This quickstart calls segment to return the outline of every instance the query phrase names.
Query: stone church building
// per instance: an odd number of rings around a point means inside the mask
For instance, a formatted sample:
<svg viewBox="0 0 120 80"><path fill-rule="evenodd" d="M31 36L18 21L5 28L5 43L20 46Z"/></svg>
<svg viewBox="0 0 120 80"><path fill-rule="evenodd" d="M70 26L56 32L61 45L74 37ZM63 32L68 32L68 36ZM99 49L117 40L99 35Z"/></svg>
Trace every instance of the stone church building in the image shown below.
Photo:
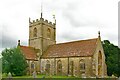
<svg viewBox="0 0 120 80"><path fill-rule="evenodd" d="M41 12L41 17L42 18L31 21L29 18L29 45L27 46L23 46L20 44L20 40L18 41L18 45L23 53L29 65L28 69L28 74L30 74L31 75L33 71L35 71L39 74L56 75L68 75L82 77L80 76L92 77L96 77L94 76L101 77L105 77L107 74L107 70L105 60L105 56L103 48L101 42L100 31L97 38L95 38L84 40L75 41L71 42L61 43L56 44L56 21L55 19L55 23L49 22L42 17L42 13Z"/></svg>

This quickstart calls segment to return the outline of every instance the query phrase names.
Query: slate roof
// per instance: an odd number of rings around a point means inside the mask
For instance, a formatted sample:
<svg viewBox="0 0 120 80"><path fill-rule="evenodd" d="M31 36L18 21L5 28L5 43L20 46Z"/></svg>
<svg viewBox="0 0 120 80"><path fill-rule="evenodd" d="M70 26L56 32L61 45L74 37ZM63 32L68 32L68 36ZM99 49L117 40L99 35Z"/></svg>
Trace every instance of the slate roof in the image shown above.
<svg viewBox="0 0 120 80"><path fill-rule="evenodd" d="M95 39L91 39L76 41L64 43L55 44L50 46L49 47L46 52L42 55L42 58L48 58L57 57L55 58L60 57L68 57L83 56L92 56L96 48L97 43L97 39L99 38L93 38Z"/></svg>
<svg viewBox="0 0 120 80"><path fill-rule="evenodd" d="M27 46L20 46L20 48L22 51L24 55L27 60L37 60L37 58L36 53L34 48Z"/></svg>

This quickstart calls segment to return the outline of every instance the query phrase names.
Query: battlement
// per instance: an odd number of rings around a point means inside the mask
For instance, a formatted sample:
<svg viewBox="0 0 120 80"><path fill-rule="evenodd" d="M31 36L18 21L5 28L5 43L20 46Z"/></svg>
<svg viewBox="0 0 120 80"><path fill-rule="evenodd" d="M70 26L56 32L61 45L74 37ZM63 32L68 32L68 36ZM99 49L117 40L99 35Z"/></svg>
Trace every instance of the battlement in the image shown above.
<svg viewBox="0 0 120 80"><path fill-rule="evenodd" d="M43 23L43 24L48 25L53 27L54 25L55 27L55 23L51 23L53 22L46 20L48 19L41 18L40 19L36 19L36 20L29 21L29 25L31 26Z"/></svg>

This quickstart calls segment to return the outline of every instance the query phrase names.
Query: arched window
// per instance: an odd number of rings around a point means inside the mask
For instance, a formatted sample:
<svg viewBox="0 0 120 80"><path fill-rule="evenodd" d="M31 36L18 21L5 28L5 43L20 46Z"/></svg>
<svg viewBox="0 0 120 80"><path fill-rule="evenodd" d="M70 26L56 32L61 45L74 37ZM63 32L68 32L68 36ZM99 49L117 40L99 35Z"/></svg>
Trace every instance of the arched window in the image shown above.
<svg viewBox="0 0 120 80"><path fill-rule="evenodd" d="M62 74L62 64L61 60L58 60L57 63L57 74L60 75Z"/></svg>
<svg viewBox="0 0 120 80"><path fill-rule="evenodd" d="M48 75L50 72L50 61L48 59L46 62L46 68L45 69Z"/></svg>
<svg viewBox="0 0 120 80"><path fill-rule="evenodd" d="M72 61L70 61L70 68L69 66L70 70L70 75L73 75L74 66L74 62Z"/></svg>
<svg viewBox="0 0 120 80"><path fill-rule="evenodd" d="M36 37L37 37L37 28L34 28L33 32L33 36Z"/></svg>
<svg viewBox="0 0 120 80"><path fill-rule="evenodd" d="M102 70L102 56L101 51L99 51L98 56L98 76L101 76L102 72L101 74Z"/></svg>
<svg viewBox="0 0 120 80"><path fill-rule="evenodd" d="M85 71L85 62L82 58L82 60L80 60L80 71Z"/></svg>
<svg viewBox="0 0 120 80"><path fill-rule="evenodd" d="M35 69L35 65L32 61L31 66L32 67L30 68Z"/></svg>
<svg viewBox="0 0 120 80"><path fill-rule="evenodd" d="M51 31L49 27L47 30L47 37L50 38L51 36Z"/></svg>
<svg viewBox="0 0 120 80"><path fill-rule="evenodd" d="M99 51L98 56L98 65L101 65L102 63L102 56L101 51Z"/></svg>

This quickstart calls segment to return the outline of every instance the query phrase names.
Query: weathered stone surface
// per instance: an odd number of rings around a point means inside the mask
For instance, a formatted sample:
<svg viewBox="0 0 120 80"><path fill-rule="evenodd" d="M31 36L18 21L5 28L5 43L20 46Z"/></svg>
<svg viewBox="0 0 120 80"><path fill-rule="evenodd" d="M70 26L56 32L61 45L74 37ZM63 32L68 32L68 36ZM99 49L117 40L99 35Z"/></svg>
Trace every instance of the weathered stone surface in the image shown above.
<svg viewBox="0 0 120 80"><path fill-rule="evenodd" d="M71 47L69 47L67 55L64 55L67 53L63 50L65 49L62 49L63 51L64 52L60 52L61 49L58 49L59 47L57 47L57 51L58 50L60 55L57 57L53 56L55 55L45 58L45 56L43 59L42 55L46 52L50 45L56 44L56 25L50 22L49 22L43 18L39 19L41 20L37 19L36 21L32 22L29 23L29 46L33 47L33 48L37 49L36 53L38 58L35 62L35 60L29 60L27 61L29 65L28 72L31 76L31 72L32 74L34 70L35 71L38 73L49 75L61 75L76 76L85 78L88 77L88 78L93 77L103 77L107 75L107 67L105 63L105 57L102 45L101 43L100 34L99 34L98 38L92 39L91 39L92 41L87 40L83 40L83 42L79 44L76 43L73 45L78 45L71 49ZM32 68L31 66L34 62L35 68ZM67 43L67 45L72 46L73 46L72 42L71 44ZM66 48L65 46L61 46L60 48ZM85 42L88 45L86 46L85 47ZM82 55L80 54L81 52L79 51L82 51ZM79 48L81 49L83 50L79 50ZM36 29L36 30L33 29L37 28ZM74 54L74 56L71 55ZM90 43L92 42L93 44ZM78 50L75 49L77 48ZM51 53L52 55L52 50ZM58 53L53 53L56 54ZM93 46L90 46L91 45Z"/></svg>

